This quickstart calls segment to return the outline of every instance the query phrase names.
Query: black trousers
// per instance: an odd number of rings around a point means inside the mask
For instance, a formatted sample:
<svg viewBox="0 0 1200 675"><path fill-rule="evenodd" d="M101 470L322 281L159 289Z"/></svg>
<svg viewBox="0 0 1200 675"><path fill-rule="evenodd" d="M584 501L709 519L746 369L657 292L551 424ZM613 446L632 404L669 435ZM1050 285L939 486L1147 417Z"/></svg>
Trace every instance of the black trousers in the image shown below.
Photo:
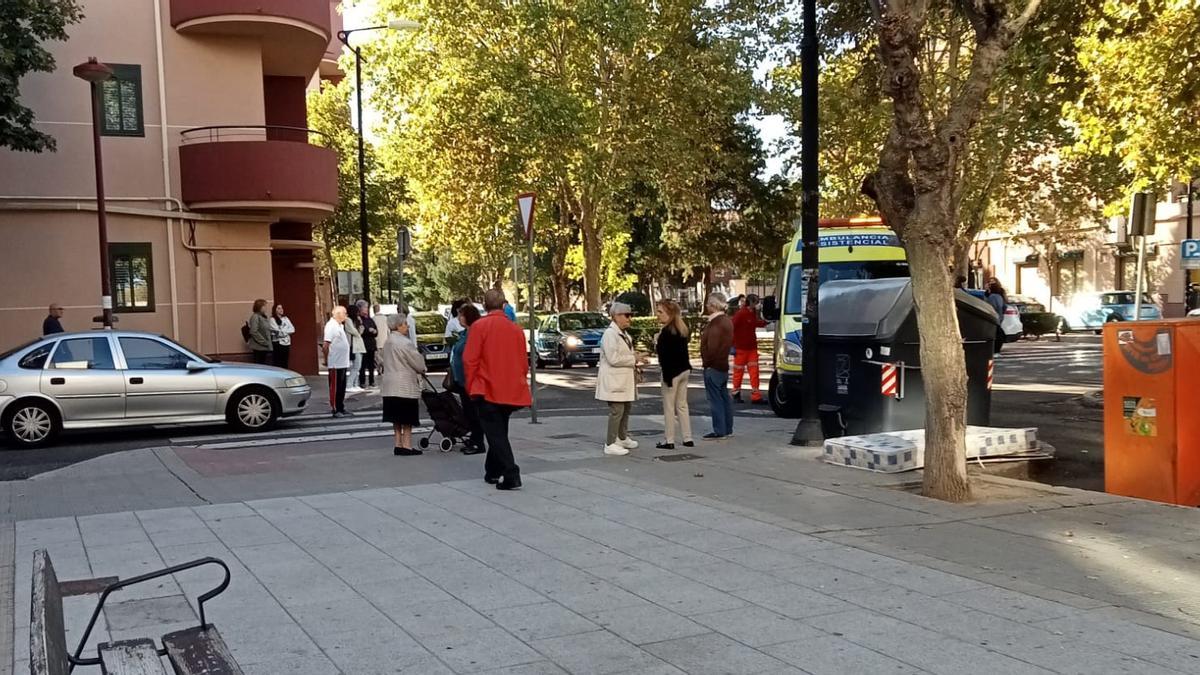
<svg viewBox="0 0 1200 675"><path fill-rule="evenodd" d="M477 402L473 400L465 393L464 389L456 384L454 389L459 395L465 417L470 429L470 436L468 442L469 446L484 448L485 433L480 418Z"/></svg>
<svg viewBox="0 0 1200 675"><path fill-rule="evenodd" d="M328 371L330 389L329 394L329 399L332 412L336 413L341 412L345 412L345 397L347 385L347 379L348 369L344 368L330 368Z"/></svg>
<svg viewBox="0 0 1200 675"><path fill-rule="evenodd" d="M362 355L363 361L363 365L360 371L358 385L361 389L368 385L375 386L376 364L376 349L369 349Z"/></svg>
<svg viewBox="0 0 1200 675"><path fill-rule="evenodd" d="M258 364L271 365L272 361L272 352L264 350L252 349L252 359L253 363Z"/></svg>
<svg viewBox="0 0 1200 675"><path fill-rule="evenodd" d="M274 343L273 348L273 366L284 368L289 368L290 352L290 345L283 345L278 343Z"/></svg>
<svg viewBox="0 0 1200 675"><path fill-rule="evenodd" d="M519 478L519 468L515 461L508 436L509 420L516 407L494 403L481 399L475 399L475 403L488 445L485 463L485 478L504 478L508 480Z"/></svg>

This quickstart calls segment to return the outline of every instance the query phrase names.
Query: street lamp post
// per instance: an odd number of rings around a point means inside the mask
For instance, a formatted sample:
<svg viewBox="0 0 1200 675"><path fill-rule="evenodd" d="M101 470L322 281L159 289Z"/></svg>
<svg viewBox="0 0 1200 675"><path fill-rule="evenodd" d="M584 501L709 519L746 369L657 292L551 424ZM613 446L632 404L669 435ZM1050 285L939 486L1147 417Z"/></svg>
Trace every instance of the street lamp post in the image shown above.
<svg viewBox="0 0 1200 675"><path fill-rule="evenodd" d="M820 446L824 439L819 417L817 344L819 333L819 213L818 134L819 112L818 102L819 64L816 17L816 0L804 0L802 8L803 35L801 46L802 121L801 176L802 197L801 214L802 266L807 283L806 304L801 334L802 346L802 380L801 419L793 433L792 445Z"/></svg>
<svg viewBox="0 0 1200 675"><path fill-rule="evenodd" d="M356 113L357 121L357 158L359 193L359 218L362 274L362 295L364 300L370 301L369 262L369 242L367 196L365 173L365 157L361 67L362 59L360 48L350 44L349 39L352 34L359 32L389 29L413 31L420 27L419 23L407 20L393 20L385 24L338 31L337 38L354 54L355 62Z"/></svg>
<svg viewBox="0 0 1200 675"><path fill-rule="evenodd" d="M101 135L101 121L102 83L112 78L114 72L108 65L98 62L97 57L89 57L88 61L74 67L73 72L75 76L88 82L90 86L93 140L96 181L96 191L101 291L101 316L95 318L107 329L111 329L113 325L112 299L109 272L109 262Z"/></svg>

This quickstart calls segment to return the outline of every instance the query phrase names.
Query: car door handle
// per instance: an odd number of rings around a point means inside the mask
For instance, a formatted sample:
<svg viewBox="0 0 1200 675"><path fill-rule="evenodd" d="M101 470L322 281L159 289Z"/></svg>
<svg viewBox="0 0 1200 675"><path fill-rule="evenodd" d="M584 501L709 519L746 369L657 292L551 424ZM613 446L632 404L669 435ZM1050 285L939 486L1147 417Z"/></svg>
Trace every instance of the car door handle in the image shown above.
<svg viewBox="0 0 1200 675"><path fill-rule="evenodd" d="M145 380L141 377L131 377L129 381L130 384L143 384Z"/></svg>
<svg viewBox="0 0 1200 675"><path fill-rule="evenodd" d="M53 377L49 380L51 385L62 385L66 383L65 378L59 377Z"/></svg>

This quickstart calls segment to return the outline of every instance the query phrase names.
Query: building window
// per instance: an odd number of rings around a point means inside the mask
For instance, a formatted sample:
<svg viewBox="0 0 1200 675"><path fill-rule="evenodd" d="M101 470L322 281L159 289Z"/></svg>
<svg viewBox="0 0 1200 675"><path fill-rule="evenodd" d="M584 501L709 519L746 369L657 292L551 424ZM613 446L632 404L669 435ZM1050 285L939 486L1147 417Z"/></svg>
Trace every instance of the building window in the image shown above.
<svg viewBox="0 0 1200 675"><path fill-rule="evenodd" d="M1057 295L1063 298L1068 298L1080 291L1082 284L1082 269L1083 251L1071 251L1059 254L1057 266Z"/></svg>
<svg viewBox="0 0 1200 675"><path fill-rule="evenodd" d="M152 249L150 243L114 243L109 245L110 282L112 287L114 312L154 312L154 293L152 259Z"/></svg>
<svg viewBox="0 0 1200 675"><path fill-rule="evenodd" d="M101 134L107 136L144 136L144 125L142 101L141 69L139 65L119 64L107 64L113 71L113 77L101 84Z"/></svg>
<svg viewBox="0 0 1200 675"><path fill-rule="evenodd" d="M1137 257L1135 253L1132 255L1120 255L1117 259L1118 268L1117 283L1117 290L1132 290L1136 287L1137 265Z"/></svg>

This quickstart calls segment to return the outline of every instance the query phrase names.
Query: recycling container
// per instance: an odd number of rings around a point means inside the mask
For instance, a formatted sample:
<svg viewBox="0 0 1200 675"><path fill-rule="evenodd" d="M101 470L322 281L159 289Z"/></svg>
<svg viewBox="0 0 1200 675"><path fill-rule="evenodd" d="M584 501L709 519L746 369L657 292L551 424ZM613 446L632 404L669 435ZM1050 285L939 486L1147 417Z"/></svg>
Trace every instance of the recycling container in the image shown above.
<svg viewBox="0 0 1200 675"><path fill-rule="evenodd" d="M1200 384L1200 319L1182 319L1107 323L1103 334L1104 380L1105 486L1106 492L1179 505L1200 506Z"/></svg>
<svg viewBox="0 0 1200 675"><path fill-rule="evenodd" d="M821 287L818 382L823 427L827 437L924 428L925 402L916 311L909 278L831 281ZM986 426L990 420L993 344L999 320L991 305L961 290L954 290L968 377L967 424Z"/></svg>

